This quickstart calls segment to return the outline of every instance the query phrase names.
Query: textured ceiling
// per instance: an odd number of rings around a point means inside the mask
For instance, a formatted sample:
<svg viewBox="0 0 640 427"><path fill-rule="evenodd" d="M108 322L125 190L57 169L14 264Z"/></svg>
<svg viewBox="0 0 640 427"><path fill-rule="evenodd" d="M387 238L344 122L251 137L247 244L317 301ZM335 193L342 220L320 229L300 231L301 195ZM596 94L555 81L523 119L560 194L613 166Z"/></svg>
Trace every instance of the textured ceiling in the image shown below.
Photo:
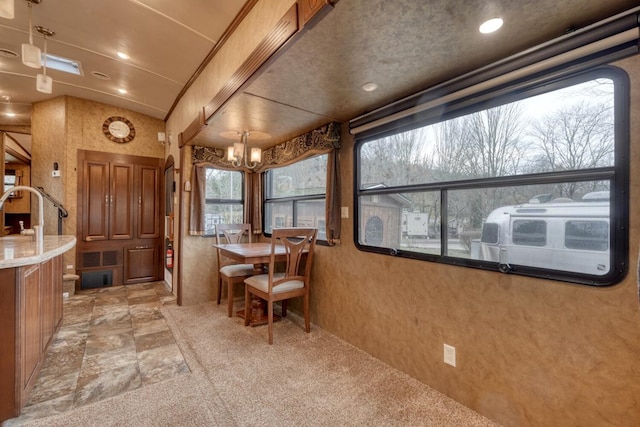
<svg viewBox="0 0 640 427"><path fill-rule="evenodd" d="M620 0L547 0L514 2L509 0L480 2L444 0L423 1L407 0L340 0L326 17L289 47L275 62L240 95L224 109L214 116L198 139L200 143L219 147L229 143L218 135L228 129L249 129L268 133L272 138L254 143L264 147L286 140L333 120L343 122L390 102L471 71L565 34L567 30L580 28L637 6L638 1ZM479 34L478 27L486 18L500 16L506 21L501 31L488 35ZM379 88L373 92L364 92L362 84L375 81Z"/></svg>
<svg viewBox="0 0 640 427"><path fill-rule="evenodd" d="M569 30L585 26L638 6L638 0L553 0L519 1L505 0L474 2L466 0L339 0L334 9L312 28L299 37L258 77L214 115L194 143L222 147L230 143L219 134L245 130L267 133L270 137L258 142L264 148L298 135L333 120L344 121L415 92L445 81L560 36ZM0 95L11 94L13 106L24 105L50 97L66 94L119 106L163 119L179 93L244 4L244 0L120 0L98 1L68 0L42 0L42 4L34 6L34 24L47 26L57 32L49 45L50 52L81 59L85 77L69 77L53 71L54 93L48 96L35 92L35 70L27 69L16 59L0 58ZM0 20L0 47L19 52L21 43L27 39L26 1L16 0L16 20ZM491 35L481 35L477 28L484 19L500 15L506 23L501 30ZM112 76L110 81L100 81L89 75L94 69ZM129 52L133 59L125 61L116 58L116 51L122 48ZM380 87L374 92L363 92L362 84L373 81ZM131 91L127 96L118 95L114 89L123 84ZM9 106L5 103L0 105L0 113ZM0 114L0 125L7 123Z"/></svg>

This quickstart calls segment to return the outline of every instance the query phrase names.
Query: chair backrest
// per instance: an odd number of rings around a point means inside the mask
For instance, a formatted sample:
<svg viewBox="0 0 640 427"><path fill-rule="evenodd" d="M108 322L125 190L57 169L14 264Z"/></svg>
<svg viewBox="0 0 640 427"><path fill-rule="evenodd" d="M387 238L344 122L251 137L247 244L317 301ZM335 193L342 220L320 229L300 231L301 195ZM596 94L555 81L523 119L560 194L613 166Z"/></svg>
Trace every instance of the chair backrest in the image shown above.
<svg viewBox="0 0 640 427"><path fill-rule="evenodd" d="M282 245L285 249L287 256L284 272L286 277L280 281L295 280L303 280L306 286L309 280L317 236L317 228L274 228L272 232L270 269L269 267L270 282L273 283L273 276L275 268L275 253L277 245ZM304 260L304 267L301 271L301 264Z"/></svg>
<svg viewBox="0 0 640 427"><path fill-rule="evenodd" d="M252 240L251 224L247 223L241 224L215 224L216 243L221 244L232 243L230 244L240 243L245 235L250 244Z"/></svg>

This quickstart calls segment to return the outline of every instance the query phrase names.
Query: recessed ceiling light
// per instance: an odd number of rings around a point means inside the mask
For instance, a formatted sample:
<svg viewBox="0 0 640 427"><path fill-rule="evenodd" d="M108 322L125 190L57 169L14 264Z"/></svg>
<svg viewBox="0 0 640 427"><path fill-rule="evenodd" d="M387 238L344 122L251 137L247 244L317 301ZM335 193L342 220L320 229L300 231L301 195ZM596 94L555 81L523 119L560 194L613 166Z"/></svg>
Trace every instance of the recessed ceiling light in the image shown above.
<svg viewBox="0 0 640 427"><path fill-rule="evenodd" d="M14 113L5 113L5 116L10 117L14 117L17 115Z"/></svg>
<svg viewBox="0 0 640 427"><path fill-rule="evenodd" d="M117 56L124 60L129 59L129 55L126 54L126 53L119 51L118 53L117 51Z"/></svg>
<svg viewBox="0 0 640 427"><path fill-rule="evenodd" d="M494 32L501 28L503 24L503 20L500 18L494 18L486 21L480 25L479 30L481 33L486 34Z"/></svg>
<svg viewBox="0 0 640 427"><path fill-rule="evenodd" d="M362 87L363 90L368 92L375 91L378 87L379 86L375 83L371 82L366 82Z"/></svg>
<svg viewBox="0 0 640 427"><path fill-rule="evenodd" d="M122 88L119 88L118 91L120 94L126 94L127 92L127 90Z"/></svg>

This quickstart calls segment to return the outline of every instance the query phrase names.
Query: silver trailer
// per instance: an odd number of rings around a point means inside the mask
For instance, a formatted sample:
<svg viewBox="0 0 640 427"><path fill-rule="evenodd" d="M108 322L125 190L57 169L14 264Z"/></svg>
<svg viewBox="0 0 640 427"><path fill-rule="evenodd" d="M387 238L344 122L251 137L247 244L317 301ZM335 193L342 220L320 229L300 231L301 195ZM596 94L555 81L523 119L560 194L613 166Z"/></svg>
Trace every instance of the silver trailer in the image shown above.
<svg viewBox="0 0 640 427"><path fill-rule="evenodd" d="M610 241L609 230L610 214L608 192L594 192L586 195L578 202L567 199L557 199L541 204L538 199L532 199L529 203L518 205L501 207L491 212L483 225L482 236L479 241L474 241L471 254L472 258L500 263L500 268L508 270L517 265L598 275L606 275L610 269Z"/></svg>

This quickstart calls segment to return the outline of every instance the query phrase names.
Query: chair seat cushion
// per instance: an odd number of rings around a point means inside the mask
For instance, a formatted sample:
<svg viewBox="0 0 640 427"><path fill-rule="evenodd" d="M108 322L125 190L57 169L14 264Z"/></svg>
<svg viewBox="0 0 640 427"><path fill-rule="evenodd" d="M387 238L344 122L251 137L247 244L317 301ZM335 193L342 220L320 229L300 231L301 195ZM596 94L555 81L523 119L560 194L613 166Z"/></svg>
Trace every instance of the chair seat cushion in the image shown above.
<svg viewBox="0 0 640 427"><path fill-rule="evenodd" d="M268 292L269 274L261 274L259 275L255 275L245 279L245 283L263 292ZM275 294L290 291L296 289L300 289L304 287L304 282L300 280L291 280L278 285L273 288L273 293ZM274 281L284 278L284 273L274 273Z"/></svg>
<svg viewBox="0 0 640 427"><path fill-rule="evenodd" d="M254 266L251 264L233 264L224 266L220 269L220 273L228 277L232 277L249 276L254 273Z"/></svg>

